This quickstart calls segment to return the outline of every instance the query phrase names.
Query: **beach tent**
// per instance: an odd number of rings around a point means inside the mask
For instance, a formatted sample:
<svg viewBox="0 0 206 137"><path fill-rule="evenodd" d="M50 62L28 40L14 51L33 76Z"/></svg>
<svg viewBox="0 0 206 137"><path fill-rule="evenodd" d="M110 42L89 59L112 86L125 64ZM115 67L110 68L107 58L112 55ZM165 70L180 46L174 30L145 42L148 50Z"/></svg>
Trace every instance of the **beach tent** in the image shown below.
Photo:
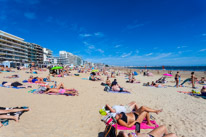
<svg viewBox="0 0 206 137"><path fill-rule="evenodd" d="M135 71L133 72L136 77L137 75L139 74Z"/></svg>

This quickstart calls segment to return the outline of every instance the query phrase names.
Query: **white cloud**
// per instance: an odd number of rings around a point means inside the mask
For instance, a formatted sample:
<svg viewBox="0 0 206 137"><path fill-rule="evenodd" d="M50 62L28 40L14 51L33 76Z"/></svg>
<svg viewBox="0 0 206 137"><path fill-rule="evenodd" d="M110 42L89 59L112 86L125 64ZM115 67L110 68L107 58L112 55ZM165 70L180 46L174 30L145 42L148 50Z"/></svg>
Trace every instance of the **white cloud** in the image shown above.
<svg viewBox="0 0 206 137"><path fill-rule="evenodd" d="M124 58L130 56L132 54L132 50L130 53L123 53L121 57Z"/></svg>
<svg viewBox="0 0 206 137"><path fill-rule="evenodd" d="M139 50L134 51L136 52L137 55L139 52Z"/></svg>
<svg viewBox="0 0 206 137"><path fill-rule="evenodd" d="M35 19L36 18L36 14L33 12L25 12L24 15L26 18L31 19Z"/></svg>
<svg viewBox="0 0 206 137"><path fill-rule="evenodd" d="M98 52L103 53L105 52L101 49L97 49Z"/></svg>
<svg viewBox="0 0 206 137"><path fill-rule="evenodd" d="M177 47L178 49L182 48L186 48L188 46L179 46Z"/></svg>
<svg viewBox="0 0 206 137"><path fill-rule="evenodd" d="M122 45L115 45L115 48L117 48L121 46Z"/></svg>
<svg viewBox="0 0 206 137"><path fill-rule="evenodd" d="M202 52L206 51L206 49L201 49L200 52Z"/></svg>
<svg viewBox="0 0 206 137"><path fill-rule="evenodd" d="M88 46L89 49L95 49L95 46L93 45Z"/></svg>
<svg viewBox="0 0 206 137"><path fill-rule="evenodd" d="M93 35L91 34L79 34L79 36L84 37L91 37Z"/></svg>
<svg viewBox="0 0 206 137"><path fill-rule="evenodd" d="M93 36L102 37L105 35L101 32L97 32L93 34L95 35Z"/></svg>
<svg viewBox="0 0 206 137"><path fill-rule="evenodd" d="M149 54L145 54L145 56L150 56L154 53L147 53Z"/></svg>
<svg viewBox="0 0 206 137"><path fill-rule="evenodd" d="M202 36L206 36L206 33L203 33Z"/></svg>

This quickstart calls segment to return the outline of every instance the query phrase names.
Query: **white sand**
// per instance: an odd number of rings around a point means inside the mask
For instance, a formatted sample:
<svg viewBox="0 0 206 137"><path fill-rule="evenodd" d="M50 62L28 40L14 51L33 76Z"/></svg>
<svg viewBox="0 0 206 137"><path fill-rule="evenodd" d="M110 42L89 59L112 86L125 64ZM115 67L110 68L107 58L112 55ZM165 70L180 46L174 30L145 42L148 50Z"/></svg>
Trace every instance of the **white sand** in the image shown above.
<svg viewBox="0 0 206 137"><path fill-rule="evenodd" d="M206 127L206 100L194 97L184 94L175 91L191 91L191 84L189 87L179 88L170 87L166 88L159 88L143 87L142 84L149 81L156 80L160 77L159 76L149 77L137 76L136 78L141 81L141 84L135 84L125 83L126 79L122 76L117 77L119 84L133 93L131 94L124 94L108 93L102 90L105 88L99 84L102 82L94 82L87 80L83 80L80 78L86 78L89 74L80 74L80 76L73 76L62 78L50 78L53 80L57 80L58 83L63 82L67 88L74 88L78 90L80 94L79 96L64 96L36 94L33 94L26 92L30 89L16 89L0 87L0 103L2 107L29 106L32 110L23 114L19 122L10 121L9 125L1 128L0 136L3 137L95 137L102 136L105 126L100 120L101 116L98 112L106 103L111 105L120 104L126 104L132 101L136 101L139 106L147 106L155 109L159 109L163 108L163 112L158 115L152 114L156 119L157 123L160 125L165 124L169 131L175 133L180 137L205 137ZM21 81L28 78L31 74L27 74L23 71L16 73L5 73L0 74L0 82L5 81ZM3 76L13 75L11 74L18 74L22 76L18 79L4 79ZM44 77L49 73L47 72L40 72L39 76ZM174 83L168 83L165 85L174 85ZM151 130L140 130L144 132ZM200 91L201 86L197 85ZM39 86L34 85L34 89ZM173 81L172 77L169 81ZM26 84L30 86L34 84Z"/></svg>

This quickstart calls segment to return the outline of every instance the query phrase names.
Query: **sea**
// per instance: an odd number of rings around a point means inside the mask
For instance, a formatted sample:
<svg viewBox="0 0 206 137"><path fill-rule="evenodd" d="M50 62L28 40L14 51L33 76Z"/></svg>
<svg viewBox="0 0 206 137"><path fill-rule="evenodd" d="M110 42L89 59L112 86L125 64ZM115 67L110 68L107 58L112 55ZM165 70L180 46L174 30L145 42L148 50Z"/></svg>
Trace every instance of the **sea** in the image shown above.
<svg viewBox="0 0 206 137"><path fill-rule="evenodd" d="M133 67L129 67L127 68L134 69L141 69L156 70L164 70L162 69L166 70L181 71L206 71L206 66L163 66L165 67L161 66L141 66L135 67L135 66Z"/></svg>

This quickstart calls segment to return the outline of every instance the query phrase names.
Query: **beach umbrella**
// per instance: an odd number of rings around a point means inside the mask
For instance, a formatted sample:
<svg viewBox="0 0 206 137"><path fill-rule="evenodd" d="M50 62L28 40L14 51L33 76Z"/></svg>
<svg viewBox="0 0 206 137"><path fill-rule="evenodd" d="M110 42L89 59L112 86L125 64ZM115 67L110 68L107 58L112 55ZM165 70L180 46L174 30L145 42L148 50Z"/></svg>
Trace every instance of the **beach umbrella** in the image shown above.
<svg viewBox="0 0 206 137"><path fill-rule="evenodd" d="M172 77L174 75L170 74L167 73L162 75Z"/></svg>
<svg viewBox="0 0 206 137"><path fill-rule="evenodd" d="M97 70L93 70L90 72L99 72L99 70L95 69Z"/></svg>
<svg viewBox="0 0 206 137"><path fill-rule="evenodd" d="M51 70L62 69L64 68L60 66L56 66L56 67L51 68Z"/></svg>

